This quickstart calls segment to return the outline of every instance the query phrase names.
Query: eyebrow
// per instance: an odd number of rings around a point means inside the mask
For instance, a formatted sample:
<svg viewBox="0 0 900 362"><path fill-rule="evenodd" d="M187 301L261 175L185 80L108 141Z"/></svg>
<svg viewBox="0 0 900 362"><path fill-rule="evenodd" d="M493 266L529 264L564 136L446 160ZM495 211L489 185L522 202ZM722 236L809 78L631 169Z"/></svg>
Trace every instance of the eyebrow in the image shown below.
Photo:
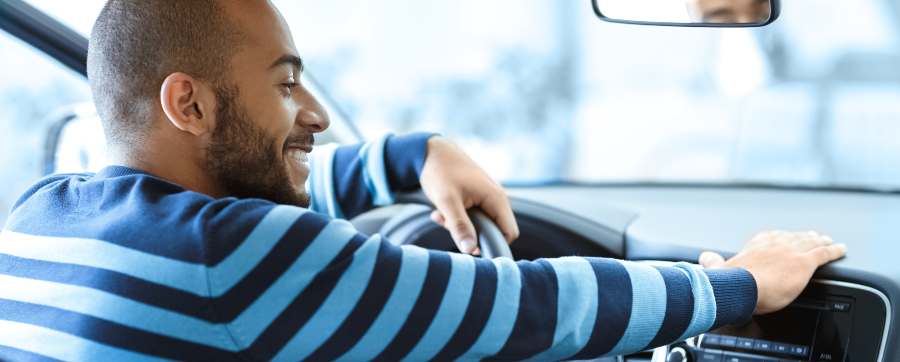
<svg viewBox="0 0 900 362"><path fill-rule="evenodd" d="M270 65L269 69L275 68L282 65L286 64L290 65L294 67L301 73L303 72L304 68L304 64L301 58L298 56L290 54L285 54L280 57Z"/></svg>

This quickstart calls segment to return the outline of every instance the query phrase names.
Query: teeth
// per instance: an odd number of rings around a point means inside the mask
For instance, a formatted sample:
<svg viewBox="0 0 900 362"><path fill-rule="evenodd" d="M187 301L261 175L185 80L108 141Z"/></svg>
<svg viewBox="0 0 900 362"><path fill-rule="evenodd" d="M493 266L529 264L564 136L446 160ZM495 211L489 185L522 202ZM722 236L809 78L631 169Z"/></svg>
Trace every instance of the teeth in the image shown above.
<svg viewBox="0 0 900 362"><path fill-rule="evenodd" d="M294 159L299 162L304 162L302 163L308 162L308 158L307 153L301 150L295 149L293 149L288 152L288 156Z"/></svg>

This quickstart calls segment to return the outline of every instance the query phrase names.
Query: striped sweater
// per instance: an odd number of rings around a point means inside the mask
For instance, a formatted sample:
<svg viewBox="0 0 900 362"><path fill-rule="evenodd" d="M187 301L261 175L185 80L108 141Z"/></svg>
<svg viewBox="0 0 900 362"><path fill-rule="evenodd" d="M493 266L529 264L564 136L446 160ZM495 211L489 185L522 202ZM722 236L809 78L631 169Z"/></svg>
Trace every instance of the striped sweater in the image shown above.
<svg viewBox="0 0 900 362"><path fill-rule="evenodd" d="M312 208L306 209L254 199L211 198L138 170L113 166L94 174L55 175L37 182L16 204L0 238L0 360L54 360L147 361L166 359L189 360L440 360L488 358L550 360L580 358L629 353L695 335L716 327L746 320L756 306L756 285L746 270L704 270L685 262L667 268L604 258L573 257L516 262L502 258L491 260L409 246L397 246L377 236L360 235L346 219L377 206L391 204L394 191L415 189L425 159L427 134L385 137L366 145L318 148L311 162Z"/></svg>

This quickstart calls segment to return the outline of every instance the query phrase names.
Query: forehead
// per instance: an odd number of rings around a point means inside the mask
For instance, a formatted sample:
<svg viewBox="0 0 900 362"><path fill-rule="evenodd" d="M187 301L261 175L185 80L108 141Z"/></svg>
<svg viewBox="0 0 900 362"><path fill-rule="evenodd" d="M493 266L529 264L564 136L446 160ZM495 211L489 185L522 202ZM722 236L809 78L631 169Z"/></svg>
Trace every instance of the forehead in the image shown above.
<svg viewBox="0 0 900 362"><path fill-rule="evenodd" d="M747 6L754 5L760 3L766 3L767 0L697 0L698 5L702 7L734 7Z"/></svg>
<svg viewBox="0 0 900 362"><path fill-rule="evenodd" d="M288 54L296 55L297 51L287 23L275 7L269 1L261 0L241 0L237 1L225 1L225 9L232 21L239 27L244 38L241 51L235 55L235 62L239 65L254 65L263 64L267 67L274 61L283 55Z"/></svg>

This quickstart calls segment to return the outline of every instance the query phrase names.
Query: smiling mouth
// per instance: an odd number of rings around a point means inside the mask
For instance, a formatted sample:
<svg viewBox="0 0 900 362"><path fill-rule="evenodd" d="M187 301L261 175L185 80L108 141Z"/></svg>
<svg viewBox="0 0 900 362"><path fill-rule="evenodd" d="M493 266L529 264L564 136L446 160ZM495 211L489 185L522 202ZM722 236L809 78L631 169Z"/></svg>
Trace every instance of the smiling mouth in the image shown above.
<svg viewBox="0 0 900 362"><path fill-rule="evenodd" d="M295 161L303 163L308 163L308 153L311 152L311 147L306 148L289 147L286 153L288 157Z"/></svg>
<svg viewBox="0 0 900 362"><path fill-rule="evenodd" d="M308 154L312 152L313 148L312 144L291 142L286 144L284 148L284 153L286 157L290 159L299 163L308 163Z"/></svg>

